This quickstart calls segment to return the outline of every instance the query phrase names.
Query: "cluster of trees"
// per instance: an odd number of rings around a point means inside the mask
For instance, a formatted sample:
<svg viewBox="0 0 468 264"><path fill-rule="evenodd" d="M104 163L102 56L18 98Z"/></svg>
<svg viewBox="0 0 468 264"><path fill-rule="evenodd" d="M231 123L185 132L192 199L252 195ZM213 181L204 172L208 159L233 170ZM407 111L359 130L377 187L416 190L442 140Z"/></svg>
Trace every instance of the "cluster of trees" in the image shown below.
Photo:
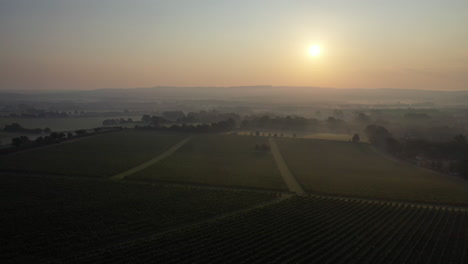
<svg viewBox="0 0 468 264"><path fill-rule="evenodd" d="M295 116L277 117L271 117L266 115L264 116L258 116L246 117L241 123L240 128L246 130L262 129L271 130L294 130L301 131L309 129L314 128L318 125L318 120L314 119L309 119L302 117Z"/></svg>
<svg viewBox="0 0 468 264"><path fill-rule="evenodd" d="M212 133L227 132L232 130L236 128L236 122L232 119L228 119L228 120L207 124L190 125L184 124L174 124L170 126L143 126L141 127L137 126L134 128L141 129L148 129L164 131L168 131L196 133Z"/></svg>
<svg viewBox="0 0 468 264"><path fill-rule="evenodd" d="M132 118L125 119L123 118L115 119L107 119L102 122L102 125L105 126L109 126L123 124L133 123L134 122Z"/></svg>
<svg viewBox="0 0 468 264"><path fill-rule="evenodd" d="M351 140L352 140L352 142L356 143L360 142L360 138L359 134L355 133L357 134L354 134Z"/></svg>
<svg viewBox="0 0 468 264"><path fill-rule="evenodd" d="M222 113L213 110L213 111L190 112L186 114L181 111L166 111L161 113L161 115L151 116L147 114L142 116L141 121L147 123L155 125L165 124L172 123L184 124L197 123L214 123L224 121L229 119L233 119L237 122L239 122L241 118L239 114L233 113Z"/></svg>
<svg viewBox="0 0 468 264"><path fill-rule="evenodd" d="M256 133L252 132L251 131L250 136L267 136L272 137L270 136L277 137L282 137L285 135L282 133L266 133L258 131L254 132ZM294 137L296 137L296 134L294 133L291 135Z"/></svg>
<svg viewBox="0 0 468 264"><path fill-rule="evenodd" d="M141 119L142 122L149 124L149 125L158 126L165 124L171 123L170 121L165 118L161 116L157 116L143 115Z"/></svg>
<svg viewBox="0 0 468 264"><path fill-rule="evenodd" d="M329 117L324 120L320 120L313 118L308 118L297 116L275 117L266 116L247 116L241 123L240 128L246 130L266 130L289 131L306 131L315 132L319 131L339 133L348 133L351 129L345 120L333 117Z"/></svg>
<svg viewBox="0 0 468 264"><path fill-rule="evenodd" d="M11 144L17 148L22 147L20 148L26 147L26 148L63 142L63 141L84 136L91 134L97 133L103 131L111 131L123 129L120 127L114 127L112 128L94 128L90 133L88 130L80 129L82 130L77 130L73 132L52 132L46 136L41 136L32 141L28 136L23 136L12 138Z"/></svg>
<svg viewBox="0 0 468 264"><path fill-rule="evenodd" d="M460 134L449 141L437 142L425 140L418 140L414 139L410 140L404 140L399 143L399 149L398 156L404 159L416 162L426 167L443 172L455 173L468 179L468 144L465 136Z"/></svg>
<svg viewBox="0 0 468 264"><path fill-rule="evenodd" d="M210 111L190 112L185 116L177 119L176 122L179 123L210 123L219 122L225 120L232 119L236 121L237 123L240 122L241 118L240 114L230 112L228 113L222 113L215 110Z"/></svg>
<svg viewBox="0 0 468 264"><path fill-rule="evenodd" d="M376 146L381 149L393 154L397 153L399 148L399 143L385 127L373 124L367 126L364 131L370 143Z"/></svg>
<svg viewBox="0 0 468 264"><path fill-rule="evenodd" d="M426 120L430 119L430 116L428 114L424 113L408 113L404 115L404 118L411 120Z"/></svg>
<svg viewBox="0 0 468 264"><path fill-rule="evenodd" d="M33 108L31 109L26 109L28 110L22 113L14 113L10 114L10 117L19 118L66 118L70 116L65 112L57 111L48 111L39 109L35 109Z"/></svg>
<svg viewBox="0 0 468 264"><path fill-rule="evenodd" d="M39 137L34 140L30 140L27 136L22 136L15 138L12 139L12 145L16 147L22 147L33 146L50 144L57 143L62 141L68 137L74 136L70 133L66 134L62 132L53 132L49 135L44 137Z"/></svg>
<svg viewBox="0 0 468 264"><path fill-rule="evenodd" d="M466 138L463 134L456 135L451 141L431 141L423 139L403 139L397 140L392 135L385 127L376 125L370 125L366 127L365 132L371 144L401 159L443 172L457 174L468 179L468 143Z"/></svg>
<svg viewBox="0 0 468 264"><path fill-rule="evenodd" d="M40 129L41 128L30 129L22 127L20 124L16 123L13 123L9 125L5 125L4 129L2 129L6 132L21 133L31 133L36 134L47 133L51 133L51 129L50 128Z"/></svg>

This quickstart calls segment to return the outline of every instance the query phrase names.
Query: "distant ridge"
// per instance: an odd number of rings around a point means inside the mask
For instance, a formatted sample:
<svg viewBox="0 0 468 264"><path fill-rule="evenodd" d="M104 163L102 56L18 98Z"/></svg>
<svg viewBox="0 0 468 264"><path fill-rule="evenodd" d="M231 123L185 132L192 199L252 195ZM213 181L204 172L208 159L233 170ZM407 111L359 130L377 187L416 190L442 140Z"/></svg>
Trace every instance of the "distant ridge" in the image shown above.
<svg viewBox="0 0 468 264"><path fill-rule="evenodd" d="M315 102L335 102L356 103L368 101L379 102L390 102L394 103L401 102L430 102L440 104L460 105L468 103L468 90L456 91L447 91L385 88L373 89L364 89L360 88L352 89L309 87L285 86L258 85L252 86L210 87L182 87L162 86L142 88L110 88L91 90L53 91L0 91L0 102L17 101L29 101L33 100L54 101L61 100L74 101L151 101L168 99L187 100L201 100L205 99L226 100L268 100L276 102L280 101Z"/></svg>

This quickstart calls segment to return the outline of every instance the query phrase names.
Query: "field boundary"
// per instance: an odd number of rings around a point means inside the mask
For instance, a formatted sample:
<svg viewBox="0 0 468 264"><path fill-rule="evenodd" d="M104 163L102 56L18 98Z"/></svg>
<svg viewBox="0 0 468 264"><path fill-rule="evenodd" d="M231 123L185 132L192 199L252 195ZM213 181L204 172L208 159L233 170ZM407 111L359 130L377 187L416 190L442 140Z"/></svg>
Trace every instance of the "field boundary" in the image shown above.
<svg viewBox="0 0 468 264"><path fill-rule="evenodd" d="M241 191L245 191L265 193L275 193L287 195L288 194L294 194L288 190L280 189L276 189L255 187L241 186L232 185L228 186L220 185L213 185L201 183L186 182L182 182L151 179L152 180L142 179L126 179L125 182L137 184L145 184L162 186L173 187L188 188L192 188L212 190L218 190Z"/></svg>
<svg viewBox="0 0 468 264"><path fill-rule="evenodd" d="M265 189L256 187L234 186L208 185L209 184L191 183L175 182L155 180L148 181L146 180L134 179L121 181L111 180L107 177L95 177L76 175L44 173L38 172L16 171L11 170L7 171L0 170L0 176L21 177L29 177L59 179L61 178L66 179L80 181L89 181L112 182L121 184L138 185L144 185L159 186L173 188L185 188L207 190L217 190L237 192L242 192L273 193L284 195L291 195L292 193L286 190L278 189Z"/></svg>
<svg viewBox="0 0 468 264"><path fill-rule="evenodd" d="M439 210L439 209L446 210L450 210L448 209L463 211L468 211L468 205L459 204L439 204L434 202L414 201L395 200L374 198L368 197L350 196L335 194L314 193L310 193L306 196L312 197L316 197L329 199L333 199L343 201L360 201L384 205L408 205L412 207Z"/></svg>
<svg viewBox="0 0 468 264"><path fill-rule="evenodd" d="M269 137L269 142L274 159L278 169L281 175L289 190L299 195L305 195L306 193L302 187L296 179L288 167L282 155L276 142L273 138Z"/></svg>
<svg viewBox="0 0 468 264"><path fill-rule="evenodd" d="M164 152L153 158L139 165L128 170L112 176L110 178L114 180L120 180L128 176L144 169L158 162L171 155L180 148L184 145L191 140L192 136L188 136L174 145Z"/></svg>

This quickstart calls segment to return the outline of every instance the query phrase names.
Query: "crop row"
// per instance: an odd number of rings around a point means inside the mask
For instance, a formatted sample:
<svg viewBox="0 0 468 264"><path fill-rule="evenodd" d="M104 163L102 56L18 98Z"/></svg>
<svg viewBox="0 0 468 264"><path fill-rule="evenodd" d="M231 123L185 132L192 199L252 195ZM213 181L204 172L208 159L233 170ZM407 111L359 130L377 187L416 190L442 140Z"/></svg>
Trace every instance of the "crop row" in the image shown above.
<svg viewBox="0 0 468 264"><path fill-rule="evenodd" d="M141 262L182 263L372 263L464 263L468 260L466 255L468 239L468 212L449 208L419 207L407 204L385 203L375 203L370 201L344 200L320 197L293 197L287 200L212 223L172 232L149 239L116 245L73 258L66 261L91 261L97 263L115 263L132 261Z"/></svg>
<svg viewBox="0 0 468 264"><path fill-rule="evenodd" d="M30 262L39 259L55 258L93 249L107 244L120 242L203 220L277 198L275 193L200 189L192 188L155 186L140 184L73 179L28 177L1 176L0 192L7 197L0 202L3 210L0 222L0 260Z"/></svg>

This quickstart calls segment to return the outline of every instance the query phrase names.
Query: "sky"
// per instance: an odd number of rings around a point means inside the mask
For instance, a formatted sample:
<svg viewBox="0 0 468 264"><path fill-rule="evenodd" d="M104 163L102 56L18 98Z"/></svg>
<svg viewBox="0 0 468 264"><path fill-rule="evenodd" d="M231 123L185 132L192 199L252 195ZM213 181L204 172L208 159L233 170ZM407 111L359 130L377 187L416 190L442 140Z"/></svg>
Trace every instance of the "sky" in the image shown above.
<svg viewBox="0 0 468 264"><path fill-rule="evenodd" d="M184 0L127 0L0 0L0 89L5 90L61 90L166 86L237 86L260 85L350 88L396 88L446 90L468 90L468 1L464 0L345 0L341 1L285 0ZM320 45L321 55L311 57L307 51L311 45Z"/></svg>

